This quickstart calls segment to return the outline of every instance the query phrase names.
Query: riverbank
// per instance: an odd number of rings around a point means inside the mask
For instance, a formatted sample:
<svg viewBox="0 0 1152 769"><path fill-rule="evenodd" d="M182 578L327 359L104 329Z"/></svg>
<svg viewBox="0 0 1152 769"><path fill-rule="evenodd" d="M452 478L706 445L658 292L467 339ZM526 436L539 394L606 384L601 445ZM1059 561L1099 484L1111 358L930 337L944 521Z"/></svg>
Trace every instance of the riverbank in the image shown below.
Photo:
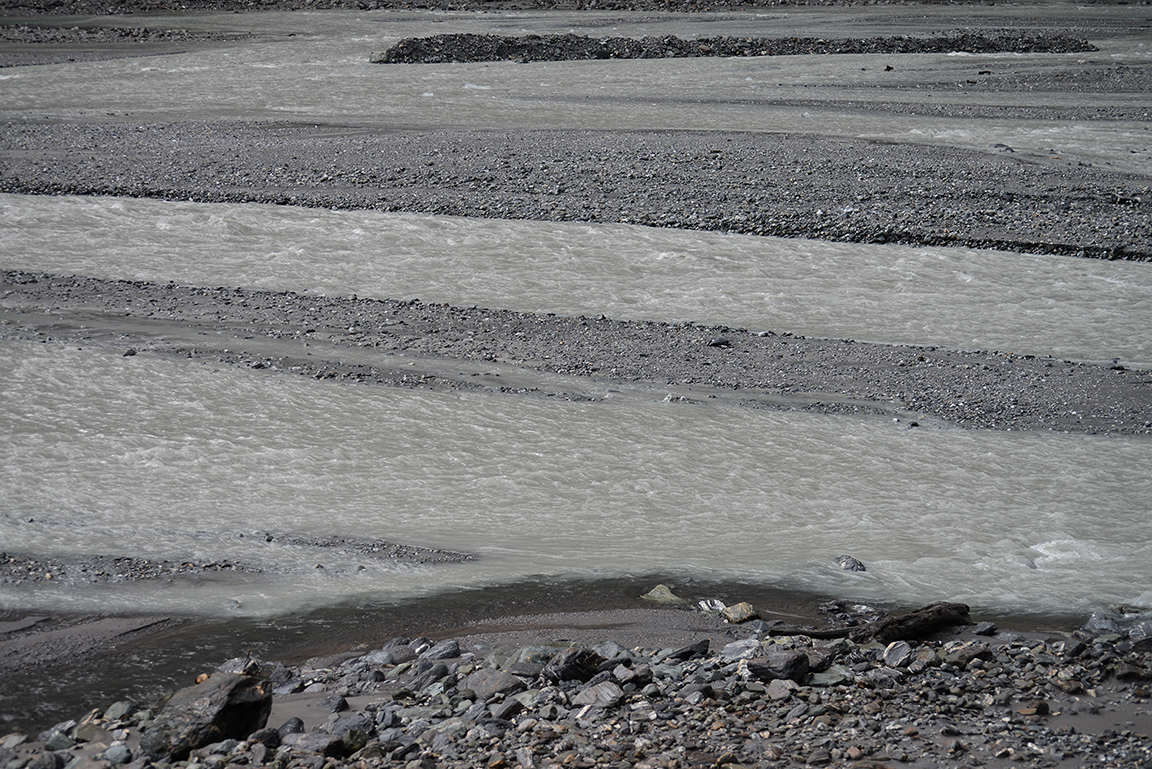
<svg viewBox="0 0 1152 769"><path fill-rule="evenodd" d="M904 638L870 636L888 620L842 601L822 604L822 618L781 617L762 607L759 619L730 623L720 615L681 608L644 608L511 616L425 637L399 636L343 651L330 650L295 665L258 661L252 653L223 664L199 689L235 684L243 678L225 670L256 675L270 699L265 728L190 745L193 756L167 754L159 735L168 716L150 702L106 703L37 734L13 735L3 740L5 758L58 766L80 755L103 767L111 760L142 767L179 758L193 766L235 764L282 766L624 766L649 767L825 765L920 766L1136 767L1151 759L1147 734L1152 731L1148 686L1152 665L1144 624L1122 629L1099 615L1075 633L1007 631L991 623L963 624L947 621ZM843 626L854 638L813 639L795 624ZM733 618L755 606L713 604ZM211 671L191 668L182 685L191 686L194 675Z"/></svg>

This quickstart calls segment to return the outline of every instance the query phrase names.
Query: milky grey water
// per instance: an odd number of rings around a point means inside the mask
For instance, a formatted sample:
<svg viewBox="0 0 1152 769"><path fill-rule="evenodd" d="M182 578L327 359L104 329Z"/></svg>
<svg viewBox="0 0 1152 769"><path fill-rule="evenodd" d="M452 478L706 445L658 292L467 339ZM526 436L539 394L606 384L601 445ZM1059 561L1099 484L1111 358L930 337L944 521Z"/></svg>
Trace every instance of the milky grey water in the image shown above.
<svg viewBox="0 0 1152 769"><path fill-rule="evenodd" d="M889 422L652 402L560 403L372 389L125 357L116 352L3 342L0 464L0 536L9 548L46 553L133 553L172 559L227 559L268 568L273 581L72 589L0 586L4 606L36 604L55 608L270 613L353 598L406 598L440 588L536 576L668 573L759 581L824 592L914 602L946 598L994 609L1063 613L1114 601L1145 604L1152 599L1146 577L1152 537L1149 443L1139 439L901 429ZM419 568L261 542L261 532L379 538L476 552L477 563ZM841 573L830 558L849 551L869 564L867 575Z"/></svg>
<svg viewBox="0 0 1152 769"><path fill-rule="evenodd" d="M1152 366L1152 270L1146 264L1018 254L982 250L848 244L619 225L490 220L373 212L339 212L266 205L171 203L135 199L31 197L0 194L0 267L215 286L236 283L257 288L385 298L418 298L426 301L577 315L605 314L620 319L688 320L825 337L1001 351Z"/></svg>
<svg viewBox="0 0 1152 769"><path fill-rule="evenodd" d="M350 601L401 601L447 589L541 578L668 574L749 581L881 601L961 600L987 611L1073 615L1116 602L1149 605L1152 530L1152 444L1143 439L903 428L890 422L663 402L659 391L623 393L602 403L560 403L372 389L118 355L118 351L0 341L0 538L5 550L65 556L96 553L235 561L264 569L265 576L106 587L0 585L0 608L185 611L261 616ZM1147 266L977 251L832 244L604 225L485 221L374 213L125 200L0 196L0 267L434 301L549 312L721 323L805 334L1146 364L1152 361L1152 280ZM906 88L931 88L949 103L1130 106L1139 95L979 93L937 88L976 67L1095 68L1149 56L1142 40L1107 40L1091 62L1067 56L895 56L902 80L885 80L873 57L388 67L367 65L367 56L403 35L451 31L568 31L577 17L488 13L483 21L451 14L271 14L196 16L182 26L223 30L253 24L278 37L165 56L0 71L0 117L361 121L408 127L619 127L806 131L983 148L999 141L1029 152L1144 168L1149 160L1147 123L964 120L859 112L845 120L841 99L908 99ZM866 15L808 11L723 18L704 27L669 16L580 15L592 34L721 34L783 29L899 33L882 8ZM261 533L368 537L475 552L476 562L427 568L262 541ZM868 563L867 574L845 574L830 559L846 551ZM784 97L812 100L806 108L763 104Z"/></svg>

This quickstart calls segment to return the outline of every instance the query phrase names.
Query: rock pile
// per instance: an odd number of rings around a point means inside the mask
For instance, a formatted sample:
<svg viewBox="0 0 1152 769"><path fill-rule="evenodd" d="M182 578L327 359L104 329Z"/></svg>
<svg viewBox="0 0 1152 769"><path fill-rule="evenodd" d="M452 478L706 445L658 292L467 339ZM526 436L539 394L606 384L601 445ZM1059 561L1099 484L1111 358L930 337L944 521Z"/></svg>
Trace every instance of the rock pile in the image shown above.
<svg viewBox="0 0 1152 769"><path fill-rule="evenodd" d="M640 39L620 37L593 38L574 34L509 36L463 33L407 38L372 59L372 63L457 63L510 60L523 62L604 59L682 58L689 57L740 57L848 53L859 54L890 53L947 53L961 51L972 53L1017 52L1041 52L1062 53L1099 50L1086 40L1065 35L1006 31L995 35L961 32L927 38L901 36L845 39L708 37L688 40L672 35L644 37Z"/></svg>
<svg viewBox="0 0 1152 769"><path fill-rule="evenodd" d="M1152 761L1152 742L1133 731L1078 729L1077 715L1089 720L1104 707L1134 708L1147 703L1152 672L1152 623L1141 623L1123 633L1107 618L1097 617L1071 636L1032 641L984 622L964 637L857 643L844 637L820 642L806 636L766 637L772 626L756 619L740 626L739 639L703 640L678 649L625 648L610 641L591 647L554 642L525 646L464 648L459 641L396 638L371 653L349 653L293 668L245 659L230 661L199 686L180 692L159 712L119 703L47 730L31 743L19 734L0 740L0 765L15 769L94 769L126 764L135 769L169 764L195 769L253 766L307 769L350 767L641 767L836 765L880 766L893 761L925 766L972 765L1055 766L1068 759L1083 767L1137 767ZM251 694L254 683L286 704L308 698L327 717L310 728L297 716L269 728L251 714L268 716L258 695L246 698L255 705L236 717L247 732L242 738L209 728L198 742L166 743L175 710L187 727L189 702L207 701L206 689L236 684ZM219 709L203 718L218 720Z"/></svg>

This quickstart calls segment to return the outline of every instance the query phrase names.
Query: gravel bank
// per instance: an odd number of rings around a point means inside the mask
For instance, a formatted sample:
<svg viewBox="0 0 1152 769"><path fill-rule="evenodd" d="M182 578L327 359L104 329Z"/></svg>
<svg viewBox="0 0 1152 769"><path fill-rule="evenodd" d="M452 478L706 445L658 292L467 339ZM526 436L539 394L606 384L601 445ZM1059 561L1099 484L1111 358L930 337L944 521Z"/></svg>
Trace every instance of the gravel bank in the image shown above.
<svg viewBox="0 0 1152 769"><path fill-rule="evenodd" d="M0 274L1 335L11 338L110 344L127 354L157 354L244 366L271 374L292 374L332 381L442 390L465 389L573 399L595 399L596 382L624 382L646 389L648 396L684 401L718 399L745 408L800 409L825 413L879 414L911 422L928 418L964 428L1152 434L1152 372L998 353L966 352L802 338L783 332L547 315L396 300L301 296L293 293L198 287L6 271ZM564 375L545 383L531 372Z"/></svg>
<svg viewBox="0 0 1152 769"><path fill-rule="evenodd" d="M1065 35L1005 33L993 36L963 32L924 39L904 36L860 39L699 37L689 40L670 35L637 39L620 37L592 38L573 34L504 36L498 35L450 34L404 39L374 59L374 63L390 64L413 63L461 63L513 60L519 62L609 59L786 56L799 55L903 53L947 53L959 51L971 53L1024 52L1068 53L1098 51L1086 40Z"/></svg>
<svg viewBox="0 0 1152 769"><path fill-rule="evenodd" d="M850 242L973 247L1113 259L1152 260L1152 179L1045 156L1026 155L1002 144L985 151L796 135L706 132L528 131L398 133L371 126L311 126L228 123L10 123L0 133L0 191L31 194L98 194L178 200L258 202L346 209L372 209L492 218L608 222Z"/></svg>
<svg viewBox="0 0 1152 769"><path fill-rule="evenodd" d="M1148 622L1123 629L1100 614L1072 635L1026 636L984 624L891 642L817 641L802 633L780 637L778 623L755 620L734 626L700 614L694 641L677 646L623 645L604 629L598 639L577 626L635 623L637 613L615 612L520 620L543 630L532 634L489 633L442 640L406 637L290 667L243 657L223 663L197 691L239 683L243 673L261 679L273 708L264 729L200 740L188 757L148 756L163 744L156 735L170 716L153 703L110 703L35 735L14 734L3 741L0 758L57 767L77 758L92 767L109 765L203 767L243 765L319 769L323 767L564 767L847 766L1140 767L1150 762L1148 700L1152 666ZM840 624L866 621L839 601L824 608ZM662 625L653 615L692 617L690 611L648 610L647 621Z"/></svg>

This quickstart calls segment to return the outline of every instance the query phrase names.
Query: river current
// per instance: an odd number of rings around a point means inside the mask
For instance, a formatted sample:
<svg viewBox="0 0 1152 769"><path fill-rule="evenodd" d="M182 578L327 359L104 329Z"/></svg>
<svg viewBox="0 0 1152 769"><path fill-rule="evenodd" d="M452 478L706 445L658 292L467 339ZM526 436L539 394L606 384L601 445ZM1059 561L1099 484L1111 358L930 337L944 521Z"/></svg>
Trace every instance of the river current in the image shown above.
<svg viewBox="0 0 1152 769"><path fill-rule="evenodd" d="M176 560L231 560L264 573L126 586L0 585L0 608L149 611L264 617L338 604L399 603L460 588L533 581L661 575L761 584L881 602L965 601L979 611L1068 617L1119 603L1152 607L1152 443L1136 438L904 428L889 421L665 402L658 394L575 403L372 389L123 355L113 350L0 340L0 539L4 550L58 555L121 554ZM1152 365L1152 271L1145 265L980 251L838 244L606 225L509 222L376 213L111 199L0 196L0 267L138 279L421 300L569 314L704 322L820 336ZM702 30L657 15L578 17L491 13L482 24L450 14L260 14L261 32L298 37L212 46L190 53L0 71L0 117L336 121L383 120L399 127L620 127L806 131L982 148L995 141L1105 163L1147 164L1147 123L957 120L877 113L839 120L839 106L762 107L757 96L801 93L809 100L900 99L900 90L867 85L876 60L850 56L767 60L464 65L383 69L365 61L403 35L469 30L681 35L816 29L896 34L879 9L866 18L805 11L715 21ZM265 542L268 534L372 538L474 553L472 563L423 566L383 561L344 551ZM992 57L900 56L907 87L928 86ZM951 93L957 103L1093 104L1092 94ZM1099 61L1147 58L1146 45L1115 40L1103 42ZM239 23L230 15L204 15L183 26L224 31ZM864 574L842 573L832 560L845 552L869 565ZM1076 57L1023 59L1031 67L1071 66Z"/></svg>

